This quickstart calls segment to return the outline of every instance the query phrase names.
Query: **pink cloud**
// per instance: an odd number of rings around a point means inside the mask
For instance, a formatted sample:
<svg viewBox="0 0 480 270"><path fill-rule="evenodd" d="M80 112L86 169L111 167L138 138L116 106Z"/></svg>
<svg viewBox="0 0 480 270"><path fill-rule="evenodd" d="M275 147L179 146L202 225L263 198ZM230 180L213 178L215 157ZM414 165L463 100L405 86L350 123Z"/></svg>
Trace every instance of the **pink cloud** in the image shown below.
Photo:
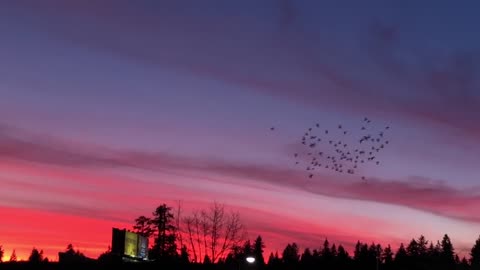
<svg viewBox="0 0 480 270"><path fill-rule="evenodd" d="M390 180L372 179L365 183L356 177L335 177L327 175L316 176L315 180L307 181L304 174L294 170L283 168L254 164L229 163L225 161L206 158L200 159L178 156L168 153L149 153L134 151L113 150L104 148L98 151L93 147L79 147L73 143L67 144L53 140L47 143L38 136L25 136L9 137L0 132L0 147L9 151L2 151L1 160L17 160L61 167L83 169L93 168L102 169L129 168L138 168L149 171L191 172L196 174L205 175L217 174L261 181L272 184L307 190L313 193L331 197L352 199L385 203L404 206L448 217L476 222L480 222L480 218L475 214L480 204L480 196L474 189L462 190L451 187L441 182L418 178L408 182L396 180ZM117 185L123 180L118 180L107 177L103 182L102 186ZM148 185L143 183L143 188ZM18 138L28 138L23 140Z"/></svg>

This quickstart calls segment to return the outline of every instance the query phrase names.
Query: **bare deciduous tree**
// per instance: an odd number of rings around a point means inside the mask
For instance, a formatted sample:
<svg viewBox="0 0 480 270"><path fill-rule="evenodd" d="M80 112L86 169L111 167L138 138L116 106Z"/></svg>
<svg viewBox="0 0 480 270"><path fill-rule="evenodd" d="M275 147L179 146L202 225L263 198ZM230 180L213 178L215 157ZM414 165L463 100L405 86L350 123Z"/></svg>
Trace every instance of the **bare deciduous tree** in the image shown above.
<svg viewBox="0 0 480 270"><path fill-rule="evenodd" d="M196 211L190 216L183 219L189 241L188 242L190 251L192 252L196 261L201 261L207 254L213 263L226 256L229 250L238 245L244 240L246 235L244 227L241 223L239 213L235 212L227 212L224 205L216 202L214 202L208 210Z"/></svg>
<svg viewBox="0 0 480 270"><path fill-rule="evenodd" d="M194 212L193 216L196 232L197 241L199 254L199 261L201 261L203 257L202 256L201 236L200 232L201 230L201 225L200 216L198 212Z"/></svg>
<svg viewBox="0 0 480 270"><path fill-rule="evenodd" d="M197 252L195 246L196 248L194 241L196 241L194 238L196 230L195 229L195 221L193 217L186 217L182 220L185 225L187 235L188 239L188 243L190 246L190 248L193 253L193 260L194 262L198 262Z"/></svg>
<svg viewBox="0 0 480 270"><path fill-rule="evenodd" d="M181 224L182 218L181 220L182 208L182 203L179 199L177 202L176 214L175 217L176 234L176 238L179 243L179 245L177 245L177 251L180 255L182 247L184 246L183 239L183 233Z"/></svg>

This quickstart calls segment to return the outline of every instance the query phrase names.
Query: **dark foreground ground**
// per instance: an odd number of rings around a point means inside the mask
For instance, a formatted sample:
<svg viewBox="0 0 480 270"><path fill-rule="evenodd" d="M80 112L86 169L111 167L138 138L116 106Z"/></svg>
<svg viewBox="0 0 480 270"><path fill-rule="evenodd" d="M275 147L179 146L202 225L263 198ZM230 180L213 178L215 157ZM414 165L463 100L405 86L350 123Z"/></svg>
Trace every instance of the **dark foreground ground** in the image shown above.
<svg viewBox="0 0 480 270"><path fill-rule="evenodd" d="M17 263L13 264L9 263L0 263L0 270L19 270L30 269L53 270L91 270L127 269L142 270L181 270L251 270L258 269L254 266L246 265L239 266L229 265L211 265L195 264L181 265L177 264L173 265L150 263L132 263L110 264L97 263L92 263L71 264L53 263L32 264L28 263Z"/></svg>

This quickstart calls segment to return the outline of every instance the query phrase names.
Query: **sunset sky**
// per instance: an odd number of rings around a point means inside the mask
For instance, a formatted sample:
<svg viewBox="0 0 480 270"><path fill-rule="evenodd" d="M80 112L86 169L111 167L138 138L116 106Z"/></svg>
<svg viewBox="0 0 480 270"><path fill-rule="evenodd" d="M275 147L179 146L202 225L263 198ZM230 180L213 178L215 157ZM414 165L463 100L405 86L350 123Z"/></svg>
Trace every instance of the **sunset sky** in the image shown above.
<svg viewBox="0 0 480 270"><path fill-rule="evenodd" d="M38 1L0 1L0 243L5 249L6 260L15 248L18 257L25 259L33 247L41 248L51 260L70 243L89 256L96 257L110 246L111 227L131 227L136 216L149 214L160 203L174 204L182 199L185 215L216 200L239 212L252 240L260 233L265 240L268 252L283 249L288 242L296 241L301 248L318 248L325 238L350 248L358 241L388 243L395 247L421 234L436 241L448 232L457 251L465 255L480 234L480 50L478 1L293 1L284 0L212 1L155 0L133 1ZM359 172L370 179L366 183L357 176L322 171L309 181L302 169L294 166L292 153L300 151L299 139L307 128L318 122L325 129L340 125L357 130L364 116L371 118L373 127L391 126L389 147L380 154L381 166L367 165Z"/></svg>

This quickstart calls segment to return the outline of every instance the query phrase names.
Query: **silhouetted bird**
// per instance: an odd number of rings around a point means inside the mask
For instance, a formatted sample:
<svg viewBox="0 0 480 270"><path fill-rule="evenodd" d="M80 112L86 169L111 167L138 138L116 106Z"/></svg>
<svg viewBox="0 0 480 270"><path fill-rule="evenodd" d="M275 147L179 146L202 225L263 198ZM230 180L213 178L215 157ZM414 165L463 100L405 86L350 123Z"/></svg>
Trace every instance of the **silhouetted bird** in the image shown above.
<svg viewBox="0 0 480 270"><path fill-rule="evenodd" d="M386 146L389 142L388 140L384 140L385 136L384 132L380 131L377 136L373 136L370 134L364 135L357 139L360 144L366 144L371 150L367 152L354 146L355 140L351 143L347 143L337 140L333 136L330 140L324 137L324 141L328 141L333 148L333 153L325 157L330 161L323 165L319 163L320 155L323 159L325 151L306 153L312 157L307 168L308 171L312 171L317 167L330 169L339 173L345 172L351 174L355 174L354 169L360 168L360 164L366 163L378 158L374 155L375 151L378 152ZM320 123L314 123L313 127L308 128L301 141L303 145L308 146L312 150L317 149L328 146L328 144L324 145L321 144L322 138L312 130L316 127L320 128ZM351 134L355 137L355 132L345 130L341 124L337 124L338 129L344 129L340 132L344 135ZM364 119L365 125L361 125L361 130L367 130L367 124L372 121L366 117ZM324 133L329 135L329 129L323 129ZM294 153L295 158L300 157L299 153ZM374 125L368 125L369 130L374 128ZM295 164L301 163L303 161L297 160ZM348 166L346 162L351 162L352 166ZM381 161L375 161L378 166ZM390 126L386 126L385 129L390 129ZM272 130L276 129L272 126ZM363 159L359 159L361 155ZM313 173L307 175L311 176ZM363 175L364 181L366 179ZM309 140L307 144L307 139Z"/></svg>
<svg viewBox="0 0 480 270"><path fill-rule="evenodd" d="M275 128L273 127L269 128L273 131Z"/></svg>

